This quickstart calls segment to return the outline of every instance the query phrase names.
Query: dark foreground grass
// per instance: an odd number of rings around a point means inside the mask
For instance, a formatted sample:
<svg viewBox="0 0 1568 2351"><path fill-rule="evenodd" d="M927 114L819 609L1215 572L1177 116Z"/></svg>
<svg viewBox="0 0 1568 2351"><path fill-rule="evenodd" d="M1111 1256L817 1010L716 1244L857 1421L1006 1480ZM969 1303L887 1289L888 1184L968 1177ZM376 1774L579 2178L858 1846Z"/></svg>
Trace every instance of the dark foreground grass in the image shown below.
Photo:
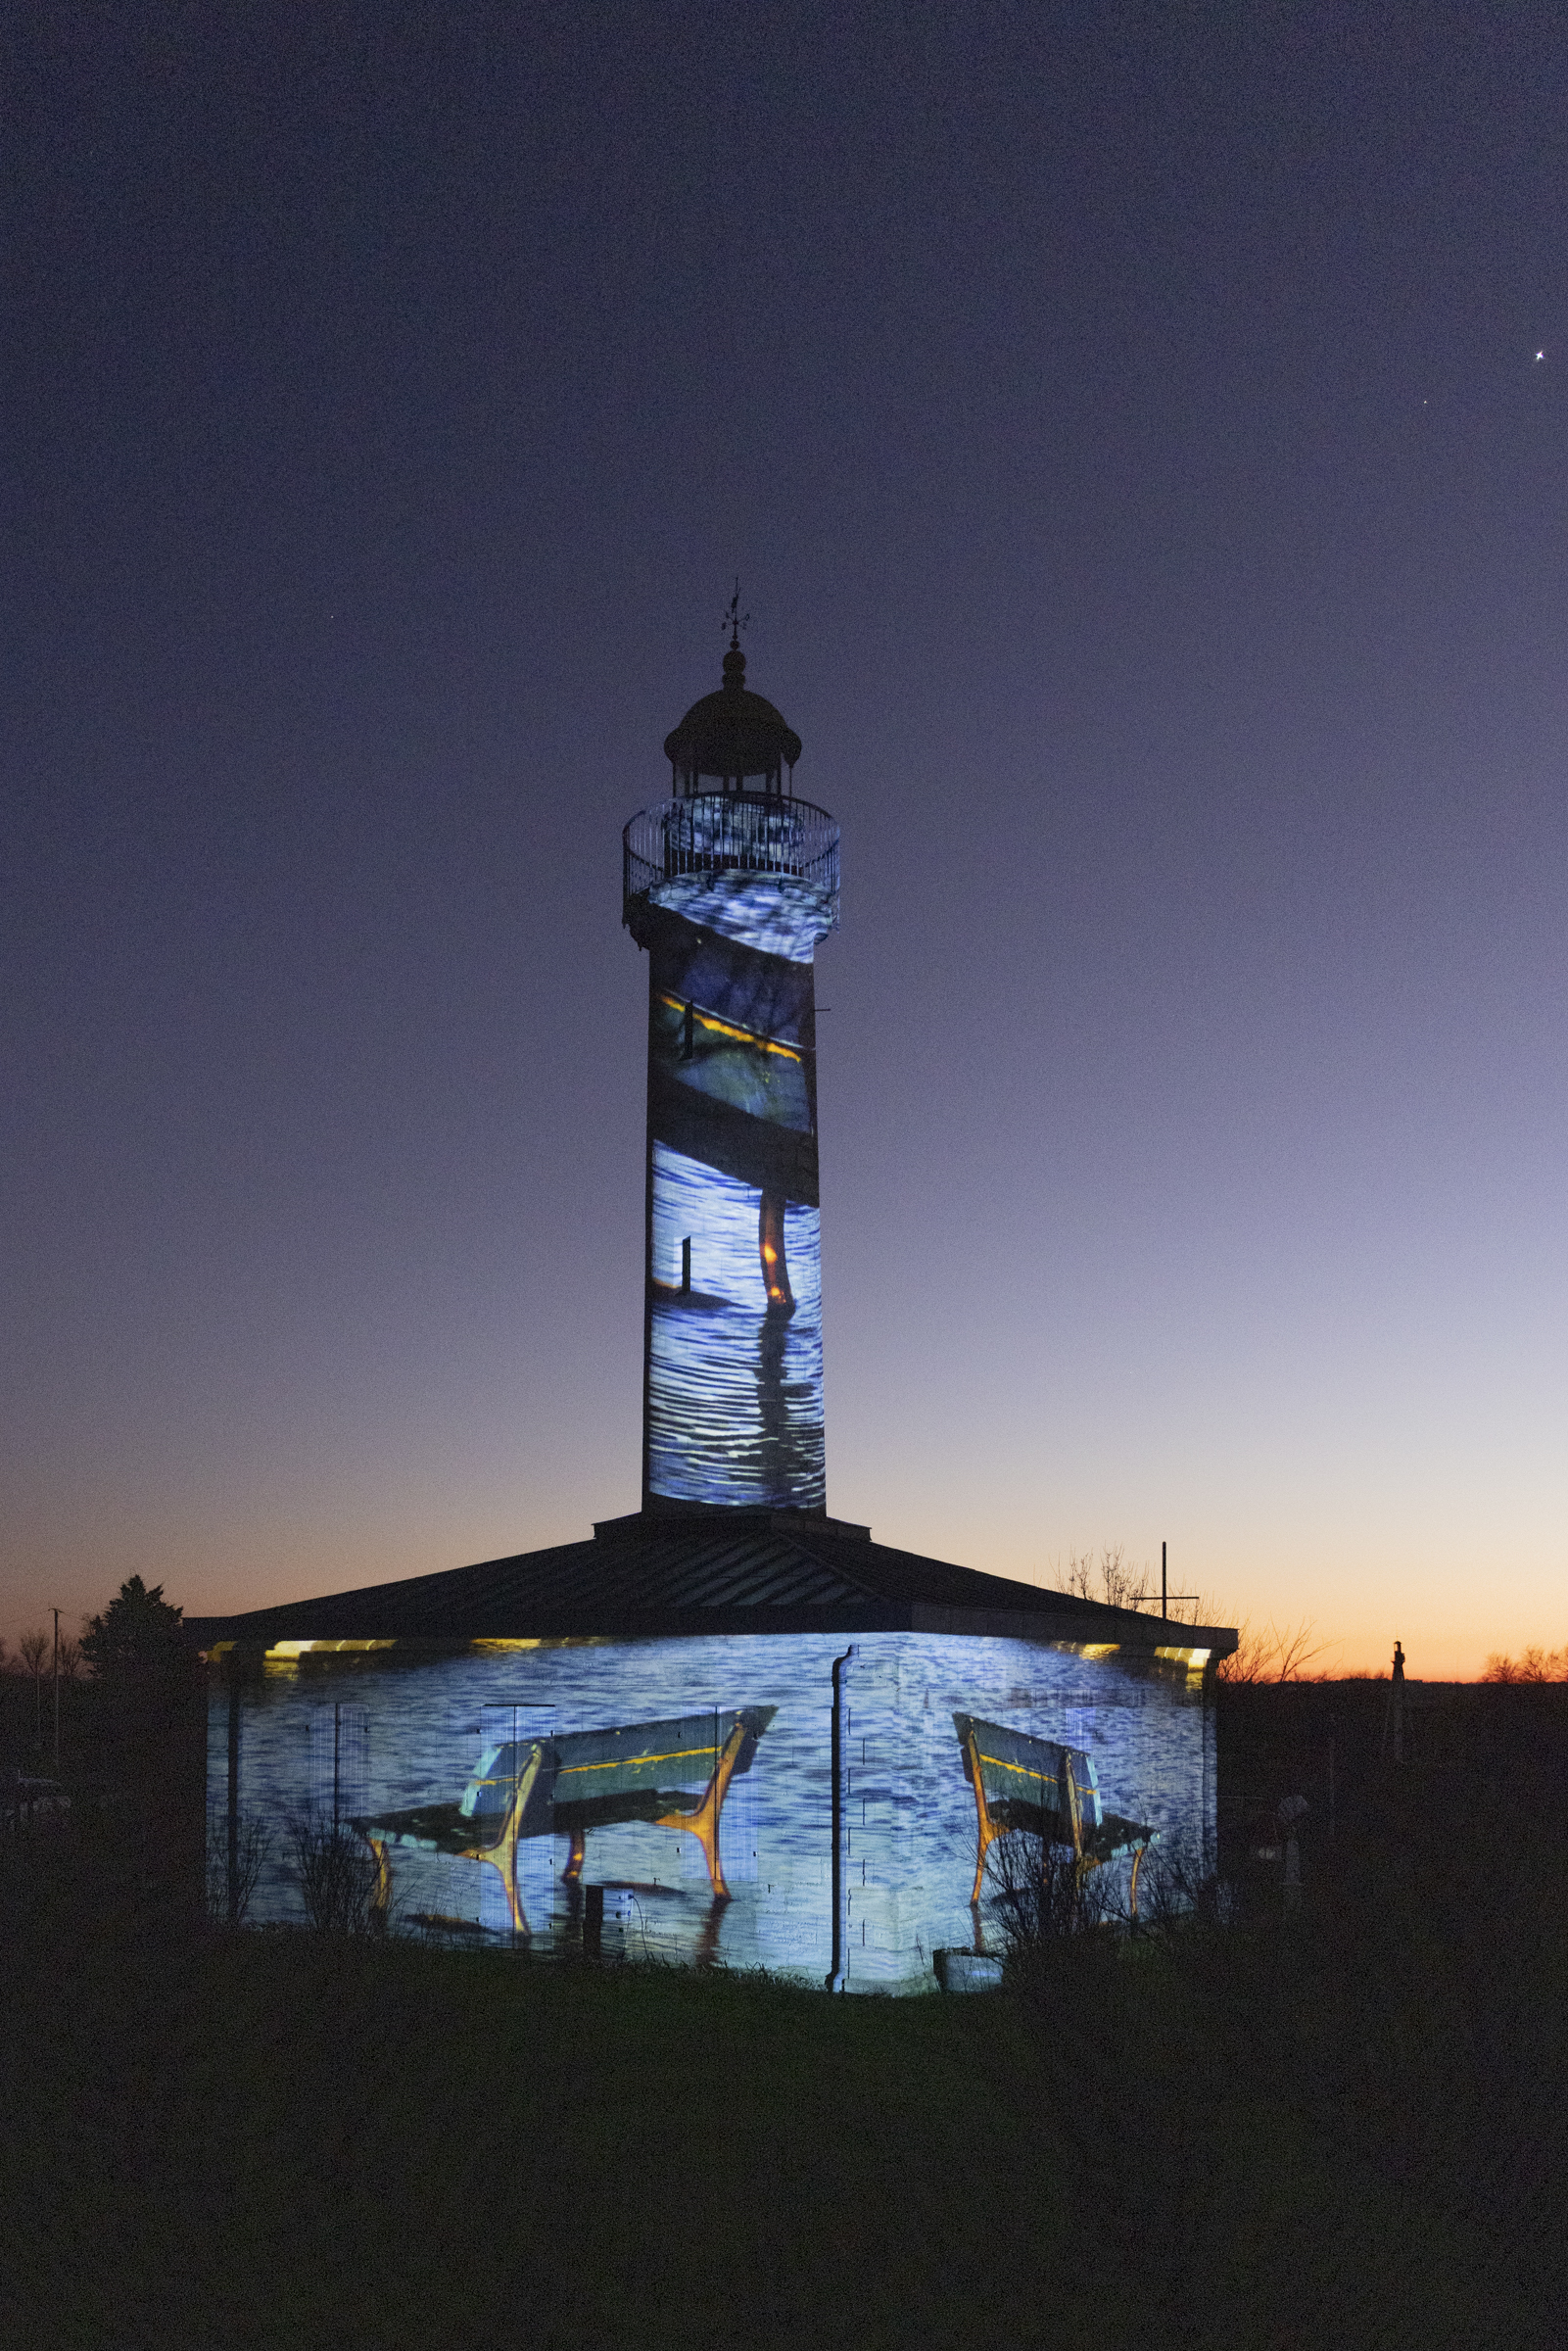
<svg viewBox="0 0 1568 2351"><path fill-rule="evenodd" d="M761 1982L658 1972L607 1972L297 1935L208 1936L157 1890L125 1883L120 1822L0 1856L5 1959L0 2340L30 2345L1515 2345L1568 2340L1563 2250L1568 2163L1568 2000L1562 1840L1530 1833L1501 1849L1436 1820L1430 1793L1320 1873L1307 1914L1047 1953L1024 1991L993 1999L836 2000Z"/></svg>

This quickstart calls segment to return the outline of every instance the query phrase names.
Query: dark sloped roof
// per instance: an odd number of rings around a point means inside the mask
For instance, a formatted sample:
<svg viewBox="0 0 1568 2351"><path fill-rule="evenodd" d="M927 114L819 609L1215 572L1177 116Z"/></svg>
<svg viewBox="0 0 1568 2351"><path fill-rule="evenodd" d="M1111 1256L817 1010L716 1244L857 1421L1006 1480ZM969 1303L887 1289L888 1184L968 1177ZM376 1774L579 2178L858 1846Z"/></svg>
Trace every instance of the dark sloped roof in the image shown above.
<svg viewBox="0 0 1568 2351"><path fill-rule="evenodd" d="M801 1512L714 1510L698 1512L653 1511L598 1524L594 1538L438 1573L222 1618L187 1618L187 1627L199 1645L342 1639L450 1640L678 1633L916 1630L1023 1635L1071 1641L1204 1647L1226 1654L1236 1645L1232 1630L1182 1626L874 1543L866 1529Z"/></svg>

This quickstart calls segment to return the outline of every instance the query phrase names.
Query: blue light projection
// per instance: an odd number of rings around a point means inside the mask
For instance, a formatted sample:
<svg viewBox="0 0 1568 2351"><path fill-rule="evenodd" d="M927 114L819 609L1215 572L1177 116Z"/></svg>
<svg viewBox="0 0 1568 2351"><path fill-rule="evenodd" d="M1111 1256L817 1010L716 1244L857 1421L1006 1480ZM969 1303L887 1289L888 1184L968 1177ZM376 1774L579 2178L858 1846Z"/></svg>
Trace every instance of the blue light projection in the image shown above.
<svg viewBox="0 0 1568 2351"><path fill-rule="evenodd" d="M1213 1868L1215 1762L1202 1652L1156 1655L992 1637L897 1633L861 1635L841 1675L843 1707L836 1804L830 1727L833 1661L848 1646L841 1635L808 1634L382 1646L359 1654L297 1644L241 1688L239 1811L273 1830L270 1865L250 1913L255 1923L305 1918L287 1824L329 1805L335 1726L342 1833L377 1871L387 1925L415 1934L571 1946L591 1920L625 1956L767 1967L822 1985L836 1954L850 1990L928 1987L938 1950L996 1950L999 1917L991 1891L998 1841L1032 1833L1073 1849L1123 1910L1132 1900L1135 1869L1168 1855L1195 1877ZM219 1836L227 1808L227 1688L216 1686L210 1722L209 1809ZM835 1824L840 1841L839 1935L834 1946L832 1861Z"/></svg>
<svg viewBox="0 0 1568 2351"><path fill-rule="evenodd" d="M654 1141L652 1152L652 1278L647 1374L648 1472L650 1491L667 1499L821 1509L826 1501L819 1211L784 1200L775 1282L788 1278L790 1311L773 1310L762 1256L765 1193Z"/></svg>
<svg viewBox="0 0 1568 2351"><path fill-rule="evenodd" d="M816 942L837 920L837 827L806 803L720 793L692 796L644 813L627 829L627 921L649 955L647 1318L644 1403L644 1502L826 1509L813 956Z"/></svg>

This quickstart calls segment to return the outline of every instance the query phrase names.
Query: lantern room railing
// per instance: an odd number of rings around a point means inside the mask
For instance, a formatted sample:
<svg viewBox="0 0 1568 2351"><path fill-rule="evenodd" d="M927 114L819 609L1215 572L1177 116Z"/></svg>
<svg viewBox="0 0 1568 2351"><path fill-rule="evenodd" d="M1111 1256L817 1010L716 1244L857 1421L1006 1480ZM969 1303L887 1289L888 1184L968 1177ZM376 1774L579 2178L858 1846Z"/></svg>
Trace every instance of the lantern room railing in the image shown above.
<svg viewBox="0 0 1568 2351"><path fill-rule="evenodd" d="M839 827L827 812L802 799L728 792L670 800L636 814L624 829L624 914L661 883L733 871L794 878L836 899L838 888Z"/></svg>

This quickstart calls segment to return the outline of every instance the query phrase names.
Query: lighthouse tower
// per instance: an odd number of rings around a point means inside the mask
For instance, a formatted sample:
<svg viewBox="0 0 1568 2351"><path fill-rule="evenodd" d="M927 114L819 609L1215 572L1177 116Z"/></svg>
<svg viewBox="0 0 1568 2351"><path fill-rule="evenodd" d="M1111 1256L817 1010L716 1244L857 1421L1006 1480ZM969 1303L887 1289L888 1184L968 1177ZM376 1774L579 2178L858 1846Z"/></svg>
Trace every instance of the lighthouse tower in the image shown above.
<svg viewBox="0 0 1568 2351"><path fill-rule="evenodd" d="M624 832L624 921L649 959L642 1509L648 1511L703 1506L826 1511L814 979L814 949L838 919L838 827L825 811L793 795L793 769L802 745L775 706L748 689L735 618L720 690L698 700L666 740L673 795L634 817Z"/></svg>

